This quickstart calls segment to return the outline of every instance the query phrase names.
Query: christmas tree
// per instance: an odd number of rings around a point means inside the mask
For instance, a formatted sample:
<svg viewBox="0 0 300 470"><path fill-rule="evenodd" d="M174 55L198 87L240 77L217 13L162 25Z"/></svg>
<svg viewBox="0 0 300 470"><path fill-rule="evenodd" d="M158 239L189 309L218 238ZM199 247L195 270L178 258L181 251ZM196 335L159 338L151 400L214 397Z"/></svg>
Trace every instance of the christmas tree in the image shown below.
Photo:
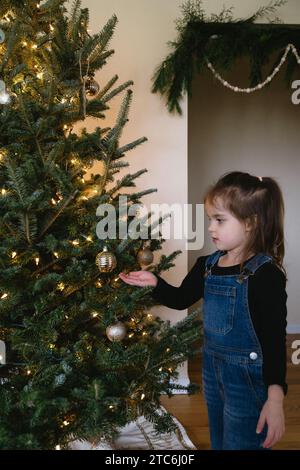
<svg viewBox="0 0 300 470"><path fill-rule="evenodd" d="M153 225L160 226L162 218L148 227L148 240L128 237L100 239L97 235L97 207L108 203L117 210L117 231L121 223L120 198L126 196L128 208L141 202L141 198L156 189L126 193L126 188L135 188L135 181L145 170L123 176L115 182L115 175L130 165L124 161L125 154L145 142L145 137L124 145L119 144L126 123L132 96L131 81L116 86L117 75L100 87L94 73L100 71L114 51L108 48L118 19L113 15L98 34L90 35L88 29L89 11L81 8L80 0L74 1L70 13L66 9L65 0L50 0L38 3L32 0L1 0L0 11L0 271L0 449L65 449L73 439L113 439L122 426L142 415L154 422L158 432L171 431L174 425L170 415L160 410L159 398L162 393L170 395L176 386L177 367L186 360L199 333L199 324L196 313L174 325L154 317L148 311L156 304L151 295L151 287L140 288L127 285L118 278L118 273L144 268L157 274L175 265L171 263L180 251L161 257L158 263L153 264L153 252L162 248L162 236L150 240ZM105 114L112 99L121 93L124 97L114 127L105 127ZM84 128L78 133L73 132L74 125L87 117L92 117L103 125L90 133ZM101 170L96 174L90 173L94 162ZM149 215L139 219L143 227Z"/></svg>

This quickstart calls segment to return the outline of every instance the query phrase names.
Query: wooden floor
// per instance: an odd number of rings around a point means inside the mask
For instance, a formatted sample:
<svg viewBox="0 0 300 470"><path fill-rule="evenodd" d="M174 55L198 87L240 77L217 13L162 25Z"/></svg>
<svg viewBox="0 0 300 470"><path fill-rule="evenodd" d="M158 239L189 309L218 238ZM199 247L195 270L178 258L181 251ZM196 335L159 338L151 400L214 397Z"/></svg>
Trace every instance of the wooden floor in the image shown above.
<svg viewBox="0 0 300 470"><path fill-rule="evenodd" d="M198 450L204 450L210 448L208 424L208 419L205 405L202 394L200 393L191 396L185 395L175 395L173 398L161 397L161 404L173 415L180 421L194 444ZM287 370L288 394L285 399L284 403L286 422L286 431L284 436L280 442L272 448L279 449L300 450L300 365L293 365L291 362L291 354L294 350L291 349L291 344L295 339L300 340L300 335L288 335L287 344L287 349L288 363ZM200 384L200 359L197 361L193 360L189 365L189 374L191 382Z"/></svg>

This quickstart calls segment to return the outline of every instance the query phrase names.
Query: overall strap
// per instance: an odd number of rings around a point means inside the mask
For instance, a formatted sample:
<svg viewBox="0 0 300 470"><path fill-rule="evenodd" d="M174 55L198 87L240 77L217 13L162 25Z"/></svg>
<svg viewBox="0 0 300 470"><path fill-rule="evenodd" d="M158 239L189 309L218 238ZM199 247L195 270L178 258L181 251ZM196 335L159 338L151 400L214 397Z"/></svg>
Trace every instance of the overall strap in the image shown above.
<svg viewBox="0 0 300 470"><path fill-rule="evenodd" d="M213 266L217 263L219 259L225 252L226 251L218 250L208 256L205 262L205 271L204 276L205 278L209 275L211 274L211 270Z"/></svg>
<svg viewBox="0 0 300 470"><path fill-rule="evenodd" d="M238 276L237 280L241 285L244 280L246 280L250 275L254 275L258 268L260 267L267 262L272 262L273 260L272 256L267 255L263 253L258 253L250 260L246 262L240 275Z"/></svg>

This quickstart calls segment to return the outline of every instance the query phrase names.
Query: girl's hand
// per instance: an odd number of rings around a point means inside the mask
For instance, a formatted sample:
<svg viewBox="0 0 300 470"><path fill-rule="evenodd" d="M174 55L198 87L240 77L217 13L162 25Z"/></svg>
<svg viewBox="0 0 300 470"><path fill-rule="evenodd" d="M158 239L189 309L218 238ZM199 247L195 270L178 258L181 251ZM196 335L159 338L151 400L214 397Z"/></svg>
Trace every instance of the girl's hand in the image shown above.
<svg viewBox="0 0 300 470"><path fill-rule="evenodd" d="M119 278L123 280L126 284L133 285L142 287L151 286L155 287L157 284L158 280L156 276L152 273L148 271L144 271L143 270L139 271L134 271L130 272L127 274L123 273L119 273Z"/></svg>
<svg viewBox="0 0 300 470"><path fill-rule="evenodd" d="M263 448L270 448L277 442L281 439L285 431L285 421L282 400L274 400L269 398L265 403L262 409L258 423L256 432L260 433L266 423L268 426L268 430L266 438L263 444Z"/></svg>

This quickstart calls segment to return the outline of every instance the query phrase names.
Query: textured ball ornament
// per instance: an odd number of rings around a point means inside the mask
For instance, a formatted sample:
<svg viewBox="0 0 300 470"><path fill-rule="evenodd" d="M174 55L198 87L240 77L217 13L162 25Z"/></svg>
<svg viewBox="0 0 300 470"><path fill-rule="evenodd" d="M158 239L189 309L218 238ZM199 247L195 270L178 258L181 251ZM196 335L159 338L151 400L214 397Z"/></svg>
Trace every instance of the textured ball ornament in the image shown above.
<svg viewBox="0 0 300 470"><path fill-rule="evenodd" d="M108 251L107 247L104 247L103 251L96 256L96 264L100 272L110 272L114 270L117 264L116 258L114 254Z"/></svg>
<svg viewBox="0 0 300 470"><path fill-rule="evenodd" d="M148 265L152 263L153 261L154 256L152 251L148 248L146 247L138 251L137 257L138 263L141 265Z"/></svg>
<svg viewBox="0 0 300 470"><path fill-rule="evenodd" d="M92 78L88 78L85 83L85 89L87 97L92 99L93 98L99 93L100 89L100 87L98 83Z"/></svg>
<svg viewBox="0 0 300 470"><path fill-rule="evenodd" d="M111 325L110 326L106 328L106 334L109 340L113 342L119 342L123 340L125 338L126 334L126 329L125 325L121 322L120 321L115 324Z"/></svg>
<svg viewBox="0 0 300 470"><path fill-rule="evenodd" d="M4 31L0 28L0 44L4 42L5 40L5 35Z"/></svg>

